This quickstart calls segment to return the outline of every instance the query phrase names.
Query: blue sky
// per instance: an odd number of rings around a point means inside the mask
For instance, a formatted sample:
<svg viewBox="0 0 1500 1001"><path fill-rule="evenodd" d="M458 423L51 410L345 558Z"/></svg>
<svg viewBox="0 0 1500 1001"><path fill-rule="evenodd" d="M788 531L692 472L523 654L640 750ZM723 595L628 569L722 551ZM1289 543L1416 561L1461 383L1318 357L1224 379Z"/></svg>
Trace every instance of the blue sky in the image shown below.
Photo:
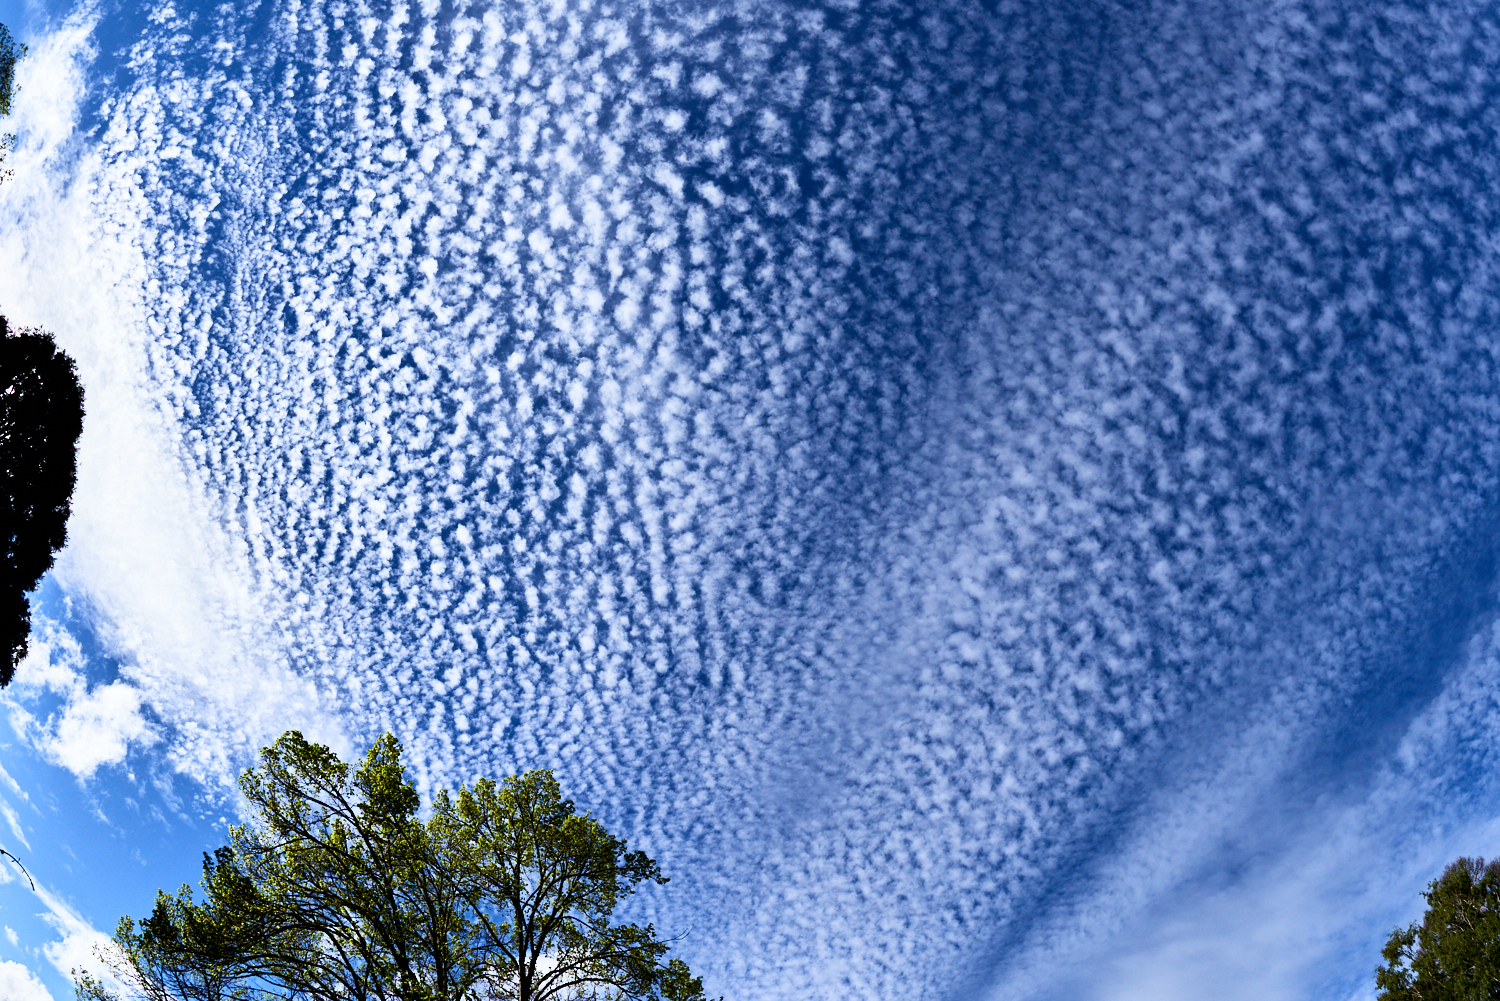
<svg viewBox="0 0 1500 1001"><path fill-rule="evenodd" d="M1495 854L1497 370L1495 10L1476 4L1154 4L1131 12L1074 5L507 5L272 0L238 8L168 3L26 12L14 179L0 191L0 305L13 322L45 325L78 360L89 403L70 541L35 603L35 651L5 695L3 820L41 888L4 884L1 983L19 998L68 997L63 974L116 919L187 879L236 813L231 781L259 747L292 726L347 753L392 729L424 790L525 767L554 767L570 795L661 861L673 884L633 905L668 931L714 993L737 998L1367 998L1383 935L1418 912L1418 890L1456 854Z"/></svg>

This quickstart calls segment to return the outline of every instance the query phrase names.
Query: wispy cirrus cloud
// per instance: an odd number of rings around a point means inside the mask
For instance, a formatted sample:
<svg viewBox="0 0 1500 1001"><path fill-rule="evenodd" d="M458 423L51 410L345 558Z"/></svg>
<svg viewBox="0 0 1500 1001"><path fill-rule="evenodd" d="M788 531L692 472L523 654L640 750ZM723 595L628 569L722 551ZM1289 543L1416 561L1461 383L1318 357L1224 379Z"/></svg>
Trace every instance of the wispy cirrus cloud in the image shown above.
<svg viewBox="0 0 1500 1001"><path fill-rule="evenodd" d="M63 976L71 978L77 972L90 972L108 986L119 986L100 961L100 952L112 945L109 936L97 929L73 907L43 886L38 886L36 891L47 910L41 915L60 937L42 946L42 954Z"/></svg>

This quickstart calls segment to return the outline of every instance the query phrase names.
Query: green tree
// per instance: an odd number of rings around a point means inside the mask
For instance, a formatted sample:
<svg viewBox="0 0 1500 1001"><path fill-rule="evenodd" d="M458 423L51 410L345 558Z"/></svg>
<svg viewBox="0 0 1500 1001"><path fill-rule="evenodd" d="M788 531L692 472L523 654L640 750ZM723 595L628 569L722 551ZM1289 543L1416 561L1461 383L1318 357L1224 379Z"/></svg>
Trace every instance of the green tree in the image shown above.
<svg viewBox="0 0 1500 1001"><path fill-rule="evenodd" d="M26 653L30 628L30 607L26 596L53 564L55 552L64 545L76 472L76 447L83 423L83 393L71 358L57 348L50 335L36 330L11 331L4 317L0 317L0 687L9 683L18 662Z"/></svg>
<svg viewBox="0 0 1500 1001"><path fill-rule="evenodd" d="M255 820L231 829L230 843L204 859L201 903L186 885L175 896L159 892L153 912L141 922L122 917L105 959L128 995L153 1001L476 1001L565 999L703 1001L702 986L651 927L612 921L616 906L642 882L667 883L656 863L563 799L551 772L533 771L435 796L429 820L419 819L419 796L403 772L400 745L388 734L379 739L356 769L293 730L267 749L239 783ZM76 974L78 997L98 1001L117 997L98 980Z"/></svg>
<svg viewBox="0 0 1500 1001"><path fill-rule="evenodd" d="M0 23L0 116L10 115L12 101L15 91L15 64L27 53L27 46L16 43L9 29ZM2 167L9 151L14 148L15 135L7 133L0 136L0 167ZM6 169L0 169L0 180L10 177L12 172Z"/></svg>
<svg viewBox="0 0 1500 1001"><path fill-rule="evenodd" d="M1479 1001L1500 998L1500 858L1486 865L1484 859L1458 858L1424 893L1429 907L1421 922L1393 931L1383 951L1386 963L1376 969L1376 983L1380 1001Z"/></svg>

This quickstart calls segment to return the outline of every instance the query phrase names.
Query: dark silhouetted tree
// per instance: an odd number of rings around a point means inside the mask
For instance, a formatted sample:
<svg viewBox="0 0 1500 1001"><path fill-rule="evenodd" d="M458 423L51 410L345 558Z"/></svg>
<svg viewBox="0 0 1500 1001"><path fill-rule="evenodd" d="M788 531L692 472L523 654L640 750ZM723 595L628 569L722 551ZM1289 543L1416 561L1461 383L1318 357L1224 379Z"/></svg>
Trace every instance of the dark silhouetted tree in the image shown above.
<svg viewBox="0 0 1500 1001"><path fill-rule="evenodd" d="M50 335L34 330L11 331L5 319L0 317L0 490L0 522L4 535L3 563L0 572L0 686L7 685L26 650L31 618L27 595L53 564L54 554L66 542L66 527L76 476L76 445L82 429L83 394L72 360L57 348Z"/></svg>
<svg viewBox="0 0 1500 1001"><path fill-rule="evenodd" d="M262 752L260 766L246 772L239 783L255 821L231 829L230 844L204 860L201 904L186 885L174 896L159 892L154 912L139 923L124 917L104 958L130 997L155 1001L693 1001L704 1001L701 984L650 926L616 921L612 912L642 883L667 883L656 863L563 799L550 771L533 771L436 796L427 822L419 817L419 796L404 775L399 744L387 733L355 768L293 731ZM78 997L93 1001L119 997L101 981L75 972Z"/></svg>
<svg viewBox="0 0 1500 1001"><path fill-rule="evenodd" d="M1376 981L1380 1001L1487 1001L1500 998L1500 860L1460 858L1447 868L1439 879L1432 882L1424 895L1429 907L1421 922L1393 931L1382 953L1387 963L1377 968Z"/></svg>

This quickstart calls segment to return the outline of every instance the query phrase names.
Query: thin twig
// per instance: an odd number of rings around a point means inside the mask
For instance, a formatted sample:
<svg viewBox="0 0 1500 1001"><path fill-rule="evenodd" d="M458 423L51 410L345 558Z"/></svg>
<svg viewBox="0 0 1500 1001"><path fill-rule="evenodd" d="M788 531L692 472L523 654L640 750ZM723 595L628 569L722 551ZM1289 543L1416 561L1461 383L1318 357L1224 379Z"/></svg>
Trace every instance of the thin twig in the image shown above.
<svg viewBox="0 0 1500 1001"><path fill-rule="evenodd" d="M36 892L34 881L21 862L13 854L0 847L0 854L11 860L27 877L33 891Z"/></svg>

